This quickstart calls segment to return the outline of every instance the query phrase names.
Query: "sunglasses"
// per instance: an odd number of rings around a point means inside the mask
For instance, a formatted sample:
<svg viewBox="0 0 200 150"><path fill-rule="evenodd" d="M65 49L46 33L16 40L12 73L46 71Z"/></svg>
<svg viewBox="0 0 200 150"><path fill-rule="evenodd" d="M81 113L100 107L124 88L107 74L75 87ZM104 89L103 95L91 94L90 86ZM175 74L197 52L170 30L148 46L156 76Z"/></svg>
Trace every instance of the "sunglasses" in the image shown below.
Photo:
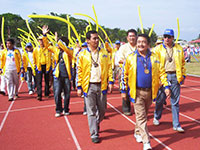
<svg viewBox="0 0 200 150"><path fill-rule="evenodd" d="M169 35L164 35L164 39L165 38L171 39L173 37Z"/></svg>

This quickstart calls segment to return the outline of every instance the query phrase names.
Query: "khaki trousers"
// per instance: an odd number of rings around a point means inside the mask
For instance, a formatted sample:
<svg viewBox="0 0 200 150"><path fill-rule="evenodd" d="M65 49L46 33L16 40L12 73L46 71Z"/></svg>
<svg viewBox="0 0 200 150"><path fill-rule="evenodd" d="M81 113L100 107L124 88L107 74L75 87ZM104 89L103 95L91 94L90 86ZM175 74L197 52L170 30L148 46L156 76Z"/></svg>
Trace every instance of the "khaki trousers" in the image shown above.
<svg viewBox="0 0 200 150"><path fill-rule="evenodd" d="M137 89L136 92L136 99L134 104L134 108L136 120L135 133L136 134L141 135L144 144L145 143L149 143L150 141L150 139L147 126L147 117L149 108L152 103L152 94L151 90L147 91Z"/></svg>

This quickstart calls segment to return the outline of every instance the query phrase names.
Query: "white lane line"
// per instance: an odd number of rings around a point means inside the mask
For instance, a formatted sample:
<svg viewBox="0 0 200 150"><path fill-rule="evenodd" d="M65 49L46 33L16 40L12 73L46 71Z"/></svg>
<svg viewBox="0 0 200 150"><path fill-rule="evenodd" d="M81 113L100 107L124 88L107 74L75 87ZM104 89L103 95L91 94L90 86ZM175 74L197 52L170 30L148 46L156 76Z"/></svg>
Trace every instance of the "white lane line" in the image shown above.
<svg viewBox="0 0 200 150"><path fill-rule="evenodd" d="M136 125L136 123L122 113L112 105L108 102L106 103L117 112L122 116L132 123L132 124ZM163 143L158 139L155 137L150 133L149 134L150 136L160 144L165 148L169 150L173 150L172 149Z"/></svg>
<svg viewBox="0 0 200 150"><path fill-rule="evenodd" d="M188 116L181 113L179 113L180 115L191 120L196 122L200 124L200 121L197 120L193 118ZM200 102L199 100L191 98L186 96L180 95L181 97L191 100L191 101ZM171 111L172 110L166 107L165 108ZM118 87L117 85L116 87Z"/></svg>
<svg viewBox="0 0 200 150"><path fill-rule="evenodd" d="M186 90L183 91L182 89L181 94L183 93L187 93L196 91L200 91L200 89L190 89L192 90L188 90L184 91Z"/></svg>
<svg viewBox="0 0 200 150"><path fill-rule="evenodd" d="M12 101L3 119L0 126L0 133L2 129L5 122L10 111L14 103L14 101Z"/></svg>
<svg viewBox="0 0 200 150"><path fill-rule="evenodd" d="M188 99L192 101L199 102L200 102L200 100L194 99L186 96L180 95L182 97L186 99Z"/></svg>
<svg viewBox="0 0 200 150"><path fill-rule="evenodd" d="M188 74L187 75L187 76L198 77L200 77L200 75Z"/></svg>
<svg viewBox="0 0 200 150"><path fill-rule="evenodd" d="M67 124L71 134L75 144L77 148L77 150L81 150L81 148L75 135L73 130L67 117L68 116L64 116L65 120Z"/></svg>
<svg viewBox="0 0 200 150"><path fill-rule="evenodd" d="M192 79L186 79L186 81L197 83L200 83L200 81L190 80Z"/></svg>
<svg viewBox="0 0 200 150"><path fill-rule="evenodd" d="M191 86L192 87L183 85L183 87L187 87L189 89L196 90L200 90L200 88L195 88Z"/></svg>
<svg viewBox="0 0 200 150"><path fill-rule="evenodd" d="M188 119L196 122L200 124L200 121L197 120L182 113L179 113L180 115ZM181 94L181 97L191 100L196 102L200 102L200 101L197 100L189 97L183 96ZM119 98L121 97L116 97L112 98L107 98L110 99L114 99ZM165 108L171 111L171 109L166 107ZM126 117L123 113L122 115L125 117ZM129 118L128 117L128 119L129 119Z"/></svg>
<svg viewBox="0 0 200 150"><path fill-rule="evenodd" d="M39 109L44 108L53 107L56 105L54 104L50 105L46 105L42 106L30 107L27 108L15 109L9 111L11 112L23 111L28 110ZM83 101L79 101L75 102L71 102L70 104L74 104L83 103ZM0 111L0 115L1 113L5 113L8 111Z"/></svg>
<svg viewBox="0 0 200 150"><path fill-rule="evenodd" d="M193 121L199 124L200 124L200 121L197 120L184 114L179 112L180 115ZM170 111L173 111L169 108L166 107L164 108Z"/></svg>
<svg viewBox="0 0 200 150"><path fill-rule="evenodd" d="M4 125L10 111L15 101L12 101L3 119L0 126L0 133ZM19 87L18 90L19 92L22 86L23 82L21 82Z"/></svg>

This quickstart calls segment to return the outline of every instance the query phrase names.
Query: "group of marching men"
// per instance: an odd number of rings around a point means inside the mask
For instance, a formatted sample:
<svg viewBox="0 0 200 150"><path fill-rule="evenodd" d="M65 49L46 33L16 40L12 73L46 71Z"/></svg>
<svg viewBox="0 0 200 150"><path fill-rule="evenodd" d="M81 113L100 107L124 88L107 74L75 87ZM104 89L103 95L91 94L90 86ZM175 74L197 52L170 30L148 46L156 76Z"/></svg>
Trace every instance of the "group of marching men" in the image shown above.
<svg viewBox="0 0 200 150"><path fill-rule="evenodd" d="M34 49L31 43L26 43L25 51L21 57L20 51L14 47L14 40L9 38L6 42L6 49L1 51L0 60L0 64L1 82L3 82L5 77L7 84L7 89L9 101L14 100L18 95L19 77L20 71L22 75L26 73L29 92L30 96L34 93L37 86L37 99L42 101L42 77L44 74L45 86L45 96L49 98L50 90L49 80L53 75L53 90L56 107L56 112L55 117L59 117L62 115L69 115L69 109L71 85L71 80L74 76L73 88L76 85L78 97L84 95L84 101L86 108L91 139L93 143L100 143L99 135L100 123L104 118L107 102L107 92L112 92L113 86L116 76L118 76L122 99L122 110L124 114L128 116L132 115L130 102L133 102L136 121L135 131L134 136L137 142L143 143L143 150L151 149L150 140L147 124L147 120L148 110L154 100L156 105L154 114L153 125L160 125L159 121L162 115L163 104L166 104L166 99L170 99L172 110L173 130L184 133L184 129L180 126L179 117L180 84L183 84L186 76L184 55L182 47L174 42L174 31L171 29L165 29L163 36L163 42L150 50L150 38L145 34L137 35L136 30L132 29L128 30L127 35L127 43L121 46L119 41L115 41L115 49L111 47L107 41L105 43L105 48L99 47L99 34L94 30L86 32L86 42L79 46L73 49L68 47L69 41L67 37L60 37L57 41L56 46L52 45L47 38L47 34L49 30L47 25L42 27L43 36L38 37L39 46ZM64 100L64 107L62 107L62 97ZM5 94L5 91L1 90L1 94ZM72 69L72 63L74 69Z"/></svg>

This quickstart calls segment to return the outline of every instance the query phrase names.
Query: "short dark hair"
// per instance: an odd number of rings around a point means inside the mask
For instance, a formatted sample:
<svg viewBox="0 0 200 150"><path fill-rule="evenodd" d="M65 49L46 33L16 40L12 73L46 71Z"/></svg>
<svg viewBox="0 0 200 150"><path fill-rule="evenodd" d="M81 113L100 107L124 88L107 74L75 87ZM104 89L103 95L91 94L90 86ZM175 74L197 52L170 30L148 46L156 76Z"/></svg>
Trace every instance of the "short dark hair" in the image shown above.
<svg viewBox="0 0 200 150"><path fill-rule="evenodd" d="M144 37L147 41L148 44L150 44L150 37L146 34L139 34L137 39L140 37Z"/></svg>
<svg viewBox="0 0 200 150"><path fill-rule="evenodd" d="M137 31L134 29L129 29L127 32L127 37L129 33L132 32L137 36Z"/></svg>
<svg viewBox="0 0 200 150"><path fill-rule="evenodd" d="M62 40L68 47L69 43L69 39L67 37L63 36L58 39Z"/></svg>
<svg viewBox="0 0 200 150"><path fill-rule="evenodd" d="M14 39L9 38L9 40L8 38L6 42L11 42L12 45L16 44L15 43Z"/></svg>
<svg viewBox="0 0 200 150"><path fill-rule="evenodd" d="M88 31L86 34L86 39L90 40L89 39L91 38L91 34L97 34L99 33L95 30L90 30L92 31Z"/></svg>

